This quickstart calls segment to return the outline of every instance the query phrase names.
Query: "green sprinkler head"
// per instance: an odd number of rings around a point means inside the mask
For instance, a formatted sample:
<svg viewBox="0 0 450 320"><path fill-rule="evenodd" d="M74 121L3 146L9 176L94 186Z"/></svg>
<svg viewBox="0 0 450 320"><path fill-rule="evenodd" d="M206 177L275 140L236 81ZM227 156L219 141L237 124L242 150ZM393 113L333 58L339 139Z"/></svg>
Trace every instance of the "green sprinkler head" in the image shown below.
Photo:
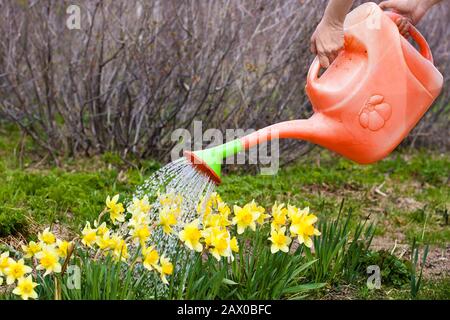
<svg viewBox="0 0 450 320"><path fill-rule="evenodd" d="M237 139L227 143L211 148L192 152L190 151L185 151L184 155L192 164L196 169L204 174L208 177L215 183L218 185L221 183L221 166L224 159L241 151L243 148L241 140Z"/></svg>

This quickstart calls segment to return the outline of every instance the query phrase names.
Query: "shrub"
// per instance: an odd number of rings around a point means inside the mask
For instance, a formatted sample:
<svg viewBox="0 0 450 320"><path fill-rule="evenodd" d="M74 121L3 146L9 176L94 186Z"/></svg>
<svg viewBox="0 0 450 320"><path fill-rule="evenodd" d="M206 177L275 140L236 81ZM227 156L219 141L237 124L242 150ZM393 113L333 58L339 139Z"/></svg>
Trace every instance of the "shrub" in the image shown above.
<svg viewBox="0 0 450 320"><path fill-rule="evenodd" d="M81 30L70 30L65 27L67 16L63 14L71 1L52 0L28 6L22 1L5 1L0 12L0 71L0 117L15 123L57 162L60 155L90 154L116 150L123 157L131 153L138 157L150 157L166 160L174 143L169 137L176 128L193 129L194 120L201 120L210 128L259 128L279 121L307 116L311 112L309 102L304 92L305 78L312 56L308 49L308 41L322 14L326 1L269 1L214 1L213 5L202 1L88 1L81 3ZM449 86L448 44L444 41L450 32L447 26L448 7L443 3L425 16L420 26L430 42L436 62L445 78L444 93L418 127L412 139L416 145L425 137L449 146L445 129L448 118ZM283 144L284 160L288 160L310 149L305 143L291 141Z"/></svg>

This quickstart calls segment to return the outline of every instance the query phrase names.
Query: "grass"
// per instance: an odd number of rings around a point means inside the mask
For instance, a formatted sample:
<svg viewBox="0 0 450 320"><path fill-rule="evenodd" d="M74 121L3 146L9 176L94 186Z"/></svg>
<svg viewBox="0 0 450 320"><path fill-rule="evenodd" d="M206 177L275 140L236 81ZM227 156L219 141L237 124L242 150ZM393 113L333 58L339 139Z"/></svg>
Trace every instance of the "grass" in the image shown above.
<svg viewBox="0 0 450 320"><path fill-rule="evenodd" d="M317 149L296 163L280 170L276 176L251 175L244 172L233 172L224 176L223 183L217 190L229 204L250 202L253 198L265 208L275 201L289 202L302 207L308 205L321 221L330 221L337 217L342 199L346 200L345 207L353 210L348 222L353 231L361 220L376 224L375 236L384 239L397 239L409 245L416 238L419 244L426 243L436 247L446 247L450 242L450 229L448 225L450 160L449 154L440 154L427 151L397 151L384 160L372 165L361 166L322 150ZM33 228L56 223L68 232L77 232L86 220L93 220L103 208L105 196L117 193L130 194L148 175L160 166L151 160L142 162L136 167L131 168L115 154L107 154L86 159L64 159L62 168L56 168L35 155L33 143L27 139L22 139L18 131L11 127L0 127L0 241L2 237L22 235L32 240L34 236ZM397 284L393 279L383 290L369 291L362 282L349 293L353 298L408 298L409 290L400 279ZM448 298L449 278L438 279L424 279L421 290L416 298ZM392 276L403 279L404 266L392 257L393 266ZM331 288L326 288L316 297L323 297ZM233 280L226 285L232 286Z"/></svg>

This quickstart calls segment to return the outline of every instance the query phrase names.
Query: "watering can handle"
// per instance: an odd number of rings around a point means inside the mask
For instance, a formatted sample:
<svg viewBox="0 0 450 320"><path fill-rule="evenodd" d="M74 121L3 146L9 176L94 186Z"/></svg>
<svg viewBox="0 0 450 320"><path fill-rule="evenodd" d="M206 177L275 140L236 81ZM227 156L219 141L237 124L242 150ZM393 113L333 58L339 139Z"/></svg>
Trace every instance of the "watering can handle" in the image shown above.
<svg viewBox="0 0 450 320"><path fill-rule="evenodd" d="M422 34L410 23L409 22L409 27L408 32L413 40L419 45L419 47L421 55L432 63L433 63L433 60L432 53L428 44L426 40ZM383 12L393 21L396 23L397 19L404 17L399 14L391 11L387 11Z"/></svg>
<svg viewBox="0 0 450 320"><path fill-rule="evenodd" d="M420 32L410 22L408 31L413 40L419 45L421 55L432 63L433 61L432 53L428 44L426 40ZM318 57L316 56L314 60L309 69L307 77L307 84L311 85L318 79L318 75L321 67ZM392 21L396 22L397 19L403 17L401 15L391 11L386 11L384 12Z"/></svg>
<svg viewBox="0 0 450 320"><path fill-rule="evenodd" d="M312 86L313 86L313 83L318 79L318 75L321 68L320 62L318 56L316 56L314 60L310 66L307 76L307 85ZM345 35L344 38L345 45L344 46L351 41L350 38L350 36Z"/></svg>

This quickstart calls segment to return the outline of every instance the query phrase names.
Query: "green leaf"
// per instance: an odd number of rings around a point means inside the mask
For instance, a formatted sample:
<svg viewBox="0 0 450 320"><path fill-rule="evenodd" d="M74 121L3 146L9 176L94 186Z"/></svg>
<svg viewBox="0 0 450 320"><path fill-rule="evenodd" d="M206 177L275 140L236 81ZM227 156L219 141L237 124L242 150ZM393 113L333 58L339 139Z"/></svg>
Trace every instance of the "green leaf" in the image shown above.
<svg viewBox="0 0 450 320"><path fill-rule="evenodd" d="M222 281L224 284L231 285L236 285L240 284L236 282L227 278L223 278L225 279L222 279Z"/></svg>
<svg viewBox="0 0 450 320"><path fill-rule="evenodd" d="M284 291L283 291L285 294L290 293L296 293L305 291L318 289L323 287L327 284L325 283L311 283L307 284L303 284L288 288L284 289Z"/></svg>

